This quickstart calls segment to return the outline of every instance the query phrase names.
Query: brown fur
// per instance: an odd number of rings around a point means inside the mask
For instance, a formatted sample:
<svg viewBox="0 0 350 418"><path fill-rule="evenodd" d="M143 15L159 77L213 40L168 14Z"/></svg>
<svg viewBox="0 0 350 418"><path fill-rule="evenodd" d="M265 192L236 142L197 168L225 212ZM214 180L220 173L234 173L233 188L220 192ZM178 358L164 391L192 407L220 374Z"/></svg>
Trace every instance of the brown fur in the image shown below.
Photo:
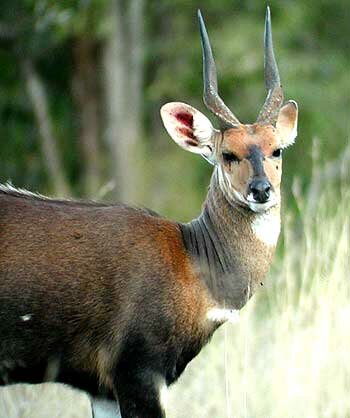
<svg viewBox="0 0 350 418"><path fill-rule="evenodd" d="M261 149L266 157L270 157L275 149L280 147L279 139L276 133L276 129L270 125L267 126L255 124L253 125L240 125L239 127L227 130L224 132L223 139L221 146L222 150L228 149L236 154L241 159L246 158L249 154L249 150L252 145L258 145Z"/></svg>
<svg viewBox="0 0 350 418"><path fill-rule="evenodd" d="M275 250L275 246L267 246L256 237L251 227L252 222L256 219L257 215L253 212L242 209L240 210L229 203L221 191L217 180L214 174L207 201L206 206L211 213L215 215L215 227L221 237L225 239L224 244L225 248L229 250L229 256L233 263L240 267L238 274L240 280L244 280L249 288L249 298L253 295L255 291L265 279L267 273L270 267ZM270 210L269 214L275 217L279 220L280 214L280 207L276 206ZM227 301L230 297L229 292L224 290Z"/></svg>
<svg viewBox="0 0 350 418"><path fill-rule="evenodd" d="M136 367L143 355L142 367L162 370L168 383L175 380L188 362L208 339L216 326L206 322L205 313L213 303L208 292L199 279L184 248L180 230L177 224L149 214L143 210L130 208L122 205L108 206L54 201L0 192L0 330L2 338L0 345L0 368L4 366L6 359L15 359L16 364L36 366L58 357L63 368L86 372L89 376L96 376L103 386L112 389L117 386L115 370ZM30 315L30 321L20 320L23 315ZM140 359L132 357L135 349ZM118 378L124 382L120 370Z"/></svg>
<svg viewBox="0 0 350 418"><path fill-rule="evenodd" d="M257 124L251 125L243 125L224 131L216 145L217 153L217 160L221 162L224 168L229 174L231 183L234 189L241 193L245 197L249 191L247 187L254 174L252 165L248 158L252 146L259 146L263 154L264 158L263 164L265 173L275 192L279 195L282 171L282 160L273 158L272 154L276 149L280 148L282 143L278 130L270 125L266 126ZM232 164L228 165L224 164L221 152L232 152L241 160L240 164Z"/></svg>

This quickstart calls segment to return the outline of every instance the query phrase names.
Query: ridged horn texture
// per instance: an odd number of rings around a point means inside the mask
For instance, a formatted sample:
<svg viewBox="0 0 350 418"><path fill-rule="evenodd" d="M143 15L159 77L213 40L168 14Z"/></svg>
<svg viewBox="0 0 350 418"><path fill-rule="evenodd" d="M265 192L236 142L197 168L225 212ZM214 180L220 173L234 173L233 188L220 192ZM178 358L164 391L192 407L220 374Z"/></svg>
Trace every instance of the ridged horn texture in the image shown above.
<svg viewBox="0 0 350 418"><path fill-rule="evenodd" d="M272 37L270 8L267 6L265 21L264 44L264 61L265 85L268 92L265 102L259 114L256 122L260 124L268 124L275 125L276 123L279 111L283 102L283 91L281 86L279 73L274 54Z"/></svg>
<svg viewBox="0 0 350 418"><path fill-rule="evenodd" d="M204 103L209 110L215 114L223 128L231 128L241 124L240 122L225 104L218 94L218 88L216 68L208 35L200 10L198 10L198 18L200 30L203 59L203 80L204 84L203 99Z"/></svg>

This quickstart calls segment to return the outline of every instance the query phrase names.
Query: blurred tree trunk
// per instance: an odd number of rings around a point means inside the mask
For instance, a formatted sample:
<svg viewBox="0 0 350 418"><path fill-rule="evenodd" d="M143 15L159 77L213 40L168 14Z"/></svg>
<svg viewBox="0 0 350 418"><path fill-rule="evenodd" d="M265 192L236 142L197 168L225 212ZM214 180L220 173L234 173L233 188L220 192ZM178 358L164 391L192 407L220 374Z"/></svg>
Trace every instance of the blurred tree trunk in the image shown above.
<svg viewBox="0 0 350 418"><path fill-rule="evenodd" d="M54 193L60 196L69 196L71 193L70 188L66 179L60 158L57 145L57 141L54 134L50 114L48 101L44 85L31 60L27 59L21 62L22 70L28 94L33 106L34 113L38 127L40 142L42 150L44 163L46 166L50 181L54 188Z"/></svg>
<svg viewBox="0 0 350 418"><path fill-rule="evenodd" d="M142 90L143 58L143 14L144 0L110 0L107 17L110 24L110 28L103 52L104 76L104 91L106 103L106 131L107 141L110 148L112 160L111 168L115 186L116 197L127 202L133 202L137 201L141 189L140 168L142 161L141 127L142 117L142 106L143 94Z"/></svg>
<svg viewBox="0 0 350 418"><path fill-rule="evenodd" d="M83 158L83 163L84 195L95 198L101 185L101 173L100 156L98 143L99 131L99 98L96 63L94 55L95 49L95 42L86 35L75 40L73 47L73 51L75 64L75 72L73 76L73 94L77 105L79 121L79 137L80 147Z"/></svg>

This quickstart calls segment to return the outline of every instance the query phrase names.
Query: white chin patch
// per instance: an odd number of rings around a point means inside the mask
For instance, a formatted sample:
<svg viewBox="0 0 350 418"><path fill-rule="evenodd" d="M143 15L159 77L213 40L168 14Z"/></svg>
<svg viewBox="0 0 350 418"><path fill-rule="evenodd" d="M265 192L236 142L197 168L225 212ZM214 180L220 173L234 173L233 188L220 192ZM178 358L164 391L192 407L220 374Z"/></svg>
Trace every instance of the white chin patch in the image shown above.
<svg viewBox="0 0 350 418"><path fill-rule="evenodd" d="M250 209L255 212L258 213L266 212L269 209L277 204L277 202L275 197L273 194L271 197L267 202L263 203L256 202L253 198L252 193L247 196L246 202Z"/></svg>
<svg viewBox="0 0 350 418"><path fill-rule="evenodd" d="M248 205L251 210L257 213L260 213L265 212L273 206L274 206L275 202L271 201L266 202L264 203L260 203L248 201Z"/></svg>

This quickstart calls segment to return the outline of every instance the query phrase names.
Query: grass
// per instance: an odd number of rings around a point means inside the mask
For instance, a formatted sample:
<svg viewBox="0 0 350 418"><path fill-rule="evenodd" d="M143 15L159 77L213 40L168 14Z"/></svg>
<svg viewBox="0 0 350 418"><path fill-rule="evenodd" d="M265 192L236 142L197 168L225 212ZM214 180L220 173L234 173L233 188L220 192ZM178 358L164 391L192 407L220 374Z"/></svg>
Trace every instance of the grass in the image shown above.
<svg viewBox="0 0 350 418"><path fill-rule="evenodd" d="M350 418L350 412L350 255L350 190L347 184L335 191L330 183L315 203L296 197L300 215L284 214L284 223L279 252L266 284L241 312L241 319L238 325L227 324L216 333L212 341L189 366L177 384L171 388L167 413L172 418Z"/></svg>

